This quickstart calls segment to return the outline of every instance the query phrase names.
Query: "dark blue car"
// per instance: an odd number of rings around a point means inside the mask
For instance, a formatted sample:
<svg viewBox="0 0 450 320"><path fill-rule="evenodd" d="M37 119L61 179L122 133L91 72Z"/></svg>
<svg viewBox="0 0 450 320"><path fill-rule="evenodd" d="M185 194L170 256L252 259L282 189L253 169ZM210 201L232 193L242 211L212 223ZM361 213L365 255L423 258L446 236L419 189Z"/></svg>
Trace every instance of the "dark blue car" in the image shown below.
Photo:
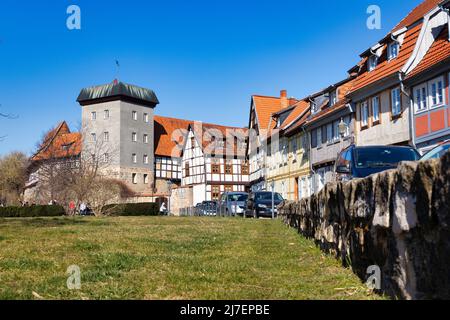
<svg viewBox="0 0 450 320"><path fill-rule="evenodd" d="M396 168L399 162L404 161L415 161L420 159L420 155L415 148L407 146L356 146L352 145L341 152L338 156L335 165L336 181L347 181L356 178L361 178L386 170Z"/></svg>

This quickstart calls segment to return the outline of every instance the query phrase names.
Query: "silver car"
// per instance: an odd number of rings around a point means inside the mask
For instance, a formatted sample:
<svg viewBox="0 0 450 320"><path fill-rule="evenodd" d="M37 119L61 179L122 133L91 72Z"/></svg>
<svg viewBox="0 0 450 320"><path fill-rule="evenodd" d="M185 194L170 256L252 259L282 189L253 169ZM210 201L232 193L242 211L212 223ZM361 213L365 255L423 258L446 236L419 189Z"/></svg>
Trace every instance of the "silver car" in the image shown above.
<svg viewBox="0 0 450 320"><path fill-rule="evenodd" d="M218 203L218 214L222 216L226 215L230 216L241 215L245 212L245 208L246 202L248 198L248 193L242 192L225 192L220 196Z"/></svg>

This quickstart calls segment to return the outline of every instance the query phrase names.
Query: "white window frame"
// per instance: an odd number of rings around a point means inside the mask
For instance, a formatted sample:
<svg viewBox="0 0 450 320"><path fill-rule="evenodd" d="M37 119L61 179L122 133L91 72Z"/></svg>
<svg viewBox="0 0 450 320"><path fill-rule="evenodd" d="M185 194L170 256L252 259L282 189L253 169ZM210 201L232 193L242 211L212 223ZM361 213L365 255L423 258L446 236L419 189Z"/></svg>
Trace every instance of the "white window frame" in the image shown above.
<svg viewBox="0 0 450 320"><path fill-rule="evenodd" d="M105 109L104 112L104 120L108 120L110 117L110 113L108 109Z"/></svg>
<svg viewBox="0 0 450 320"><path fill-rule="evenodd" d="M136 121L137 121L137 117L138 119L137 115L137 111L132 111L132 119Z"/></svg>
<svg viewBox="0 0 450 320"><path fill-rule="evenodd" d="M372 114L372 118L374 123L375 122L380 121L380 98L379 96L375 96L371 98ZM377 106L376 110L378 111L375 113L375 107L374 109L375 104L374 101L377 101L376 106ZM376 115L377 117L374 116Z"/></svg>
<svg viewBox="0 0 450 320"><path fill-rule="evenodd" d="M137 162L137 155L138 154L134 153L132 155L132 163L136 164Z"/></svg>
<svg viewBox="0 0 450 320"><path fill-rule="evenodd" d="M136 173L132 173L132 182L133 184L137 184L137 174Z"/></svg>
<svg viewBox="0 0 450 320"><path fill-rule="evenodd" d="M441 76L428 81L428 104L430 109L438 108L446 104L445 89L445 83L444 78L445 77ZM439 84L440 82L442 87L441 90L441 95L442 101L440 102L438 101L439 95ZM436 85L436 97L433 94L433 85ZM434 102L434 98L436 98L436 102L435 104Z"/></svg>
<svg viewBox="0 0 450 320"><path fill-rule="evenodd" d="M361 127L367 127L369 124L369 117L368 106L368 102L366 101L362 101L360 104L360 109L361 123Z"/></svg>
<svg viewBox="0 0 450 320"><path fill-rule="evenodd" d="M108 163L109 161L109 154L108 153L104 153L103 157L103 161L104 163Z"/></svg>
<svg viewBox="0 0 450 320"><path fill-rule="evenodd" d="M376 55L371 55L368 60L367 62L368 64L368 70L369 72L374 70L377 66L378 64L378 56Z"/></svg>
<svg viewBox="0 0 450 320"><path fill-rule="evenodd" d="M143 115L143 119L145 123L148 123L149 121L149 114L148 113L144 113Z"/></svg>
<svg viewBox="0 0 450 320"><path fill-rule="evenodd" d="M144 174L143 176L143 180L144 184L148 184L148 174Z"/></svg>
<svg viewBox="0 0 450 320"><path fill-rule="evenodd" d="M143 143L148 144L148 134L143 134Z"/></svg>
<svg viewBox="0 0 450 320"><path fill-rule="evenodd" d="M143 156L143 163L145 164L149 164L149 161L148 156L149 155L145 154Z"/></svg>
<svg viewBox="0 0 450 320"><path fill-rule="evenodd" d="M109 142L109 132L105 131L104 134L103 138L104 142Z"/></svg>
<svg viewBox="0 0 450 320"><path fill-rule="evenodd" d="M399 87L398 87L391 90L391 112L392 116L396 116L401 115L402 108L401 101L402 101L401 96L401 91ZM398 97L398 101L394 101L396 100L394 99ZM397 92L398 94L398 95L396 94ZM398 111L397 109L398 106Z"/></svg>
<svg viewBox="0 0 450 320"><path fill-rule="evenodd" d="M132 142L137 142L137 133L136 132L132 132Z"/></svg>
<svg viewBox="0 0 450 320"><path fill-rule="evenodd" d="M388 59L389 61L393 59L397 58L400 50L400 44L398 42L394 41L388 45ZM394 46L398 48L397 49L395 53L395 55L393 55L392 49Z"/></svg>
<svg viewBox="0 0 450 320"><path fill-rule="evenodd" d="M424 112L428 110L428 104L429 106L428 97L428 86L426 82L422 84L414 87L413 90L413 95L415 112L416 114ZM417 92L418 90L420 94L420 104L424 103L426 105L422 108L419 108Z"/></svg>
<svg viewBox="0 0 450 320"><path fill-rule="evenodd" d="M91 138L93 142L96 142L97 140L96 133L91 133Z"/></svg>
<svg viewBox="0 0 450 320"><path fill-rule="evenodd" d="M334 141L333 124L334 123L328 123L326 126L327 137L327 141L328 143L332 143Z"/></svg>
<svg viewBox="0 0 450 320"><path fill-rule="evenodd" d="M97 113L94 111L92 112L91 113L91 120L94 121L95 121L97 117L96 118Z"/></svg>

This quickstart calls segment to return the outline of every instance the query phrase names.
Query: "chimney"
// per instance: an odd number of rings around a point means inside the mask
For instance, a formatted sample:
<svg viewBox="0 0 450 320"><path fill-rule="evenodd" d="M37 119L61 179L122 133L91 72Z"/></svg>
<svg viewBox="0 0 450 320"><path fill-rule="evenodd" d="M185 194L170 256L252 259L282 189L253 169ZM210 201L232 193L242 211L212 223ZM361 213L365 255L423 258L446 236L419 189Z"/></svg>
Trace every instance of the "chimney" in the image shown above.
<svg viewBox="0 0 450 320"><path fill-rule="evenodd" d="M288 107L287 91L285 90L281 90L280 93L280 98L281 108L283 109Z"/></svg>

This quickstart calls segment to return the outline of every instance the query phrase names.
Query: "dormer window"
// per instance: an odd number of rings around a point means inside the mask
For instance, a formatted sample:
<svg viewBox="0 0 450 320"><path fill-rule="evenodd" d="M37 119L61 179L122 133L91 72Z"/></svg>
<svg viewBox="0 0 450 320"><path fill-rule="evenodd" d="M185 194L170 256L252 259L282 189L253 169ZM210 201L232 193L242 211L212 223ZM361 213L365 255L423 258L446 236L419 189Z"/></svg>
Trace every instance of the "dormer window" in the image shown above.
<svg viewBox="0 0 450 320"><path fill-rule="evenodd" d="M337 90L330 92L330 106L332 106L338 102L338 90Z"/></svg>
<svg viewBox="0 0 450 320"><path fill-rule="evenodd" d="M399 43L397 42L393 42L388 45L388 60L390 60L394 59L398 56L399 50Z"/></svg>
<svg viewBox="0 0 450 320"><path fill-rule="evenodd" d="M378 61L378 57L379 56L373 55L369 57L368 64L368 70L371 71L375 69L377 65Z"/></svg>

